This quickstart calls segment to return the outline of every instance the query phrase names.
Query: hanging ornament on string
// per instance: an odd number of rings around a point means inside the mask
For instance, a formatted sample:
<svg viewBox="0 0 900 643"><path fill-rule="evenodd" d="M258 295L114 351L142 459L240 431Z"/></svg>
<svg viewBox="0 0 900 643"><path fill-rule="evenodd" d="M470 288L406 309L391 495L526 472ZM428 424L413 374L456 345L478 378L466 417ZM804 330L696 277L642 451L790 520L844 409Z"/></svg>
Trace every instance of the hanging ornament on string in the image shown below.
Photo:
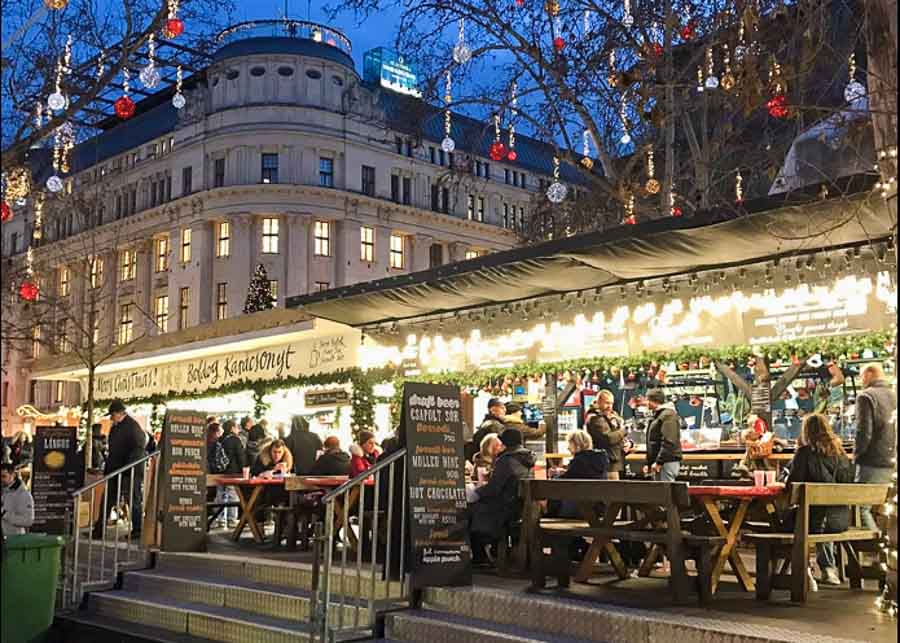
<svg viewBox="0 0 900 643"><path fill-rule="evenodd" d="M4 199L0 205L0 222L5 223L13 219L13 212L11 206Z"/></svg>
<svg viewBox="0 0 900 643"><path fill-rule="evenodd" d="M647 165L648 179L645 185L645 188L648 193L654 195L659 193L661 189L661 184L655 177L655 172L654 151L651 145L647 147Z"/></svg>
<svg viewBox="0 0 900 643"><path fill-rule="evenodd" d="M719 80L715 73L715 68L713 50L712 46L706 49L706 56L707 76L704 83L706 89L713 90L717 89L719 86Z"/></svg>
<svg viewBox="0 0 900 643"><path fill-rule="evenodd" d="M619 78L618 74L616 70L616 61L615 52L614 50L610 52L609 57L608 67L609 67L607 78L608 84L612 87L617 87L619 84Z"/></svg>
<svg viewBox="0 0 900 643"><path fill-rule="evenodd" d="M161 77L155 63L155 39L154 34L150 33L148 37L148 64L139 72L139 80L147 89L153 89L159 85Z"/></svg>
<svg viewBox="0 0 900 643"><path fill-rule="evenodd" d="M49 95L47 104L51 111L57 112L66 109L69 103L68 99L61 91L63 75L70 72L69 66L71 59L72 37L70 34L67 38L63 56L58 60L56 72L54 92Z"/></svg>
<svg viewBox="0 0 900 643"><path fill-rule="evenodd" d="M682 39L686 42L693 40L696 35L696 22L691 15L688 7L686 6L683 13L683 24L679 32Z"/></svg>
<svg viewBox="0 0 900 643"><path fill-rule="evenodd" d="M42 237L43 213L43 198L40 194L36 194L34 200L33 206L34 220L31 243L28 246L25 255L25 276L18 289L19 296L24 300L28 302L33 302L37 300L39 295L40 289L34 278L34 264L33 247L39 244Z"/></svg>
<svg viewBox="0 0 900 643"><path fill-rule="evenodd" d="M515 0L515 3L517 7L521 8L525 6L525 0Z"/></svg>
<svg viewBox="0 0 900 643"><path fill-rule="evenodd" d="M568 192L567 188L564 184L560 182L560 162L558 157L554 157L553 162L554 166L553 171L553 181L547 190L546 194L548 199L551 203L558 204L564 201Z"/></svg>
<svg viewBox="0 0 900 643"><path fill-rule="evenodd" d="M738 64L742 64L747 53L747 47L745 37L745 28L743 19L739 19L738 36L737 44L735 48L735 60Z"/></svg>
<svg viewBox="0 0 900 643"><path fill-rule="evenodd" d="M177 37L183 33L185 28L184 22L179 18L177 16L179 5L179 0L169 0L168 5L168 16L163 29L163 35L167 38L172 39Z"/></svg>
<svg viewBox="0 0 900 643"><path fill-rule="evenodd" d="M179 64L176 69L176 92L172 99L172 104L175 109L180 110L185 107L186 101L184 94L182 92L182 68Z"/></svg>
<svg viewBox="0 0 900 643"><path fill-rule="evenodd" d="M631 0L624 0L624 9L622 21L622 25L626 28L630 28L634 25L635 21L634 17L631 11Z"/></svg>
<svg viewBox="0 0 900 643"><path fill-rule="evenodd" d="M508 149L506 157L508 161L513 162L517 160L517 153L515 149L515 120L518 114L517 105L517 84L514 80L512 84L511 93L511 118L509 126Z"/></svg>
<svg viewBox="0 0 900 643"><path fill-rule="evenodd" d="M4 199L7 203L19 206L25 205L27 197L31 189L31 176L29 171L22 166L12 168L9 172L4 172L2 176L4 185L3 190Z"/></svg>
<svg viewBox="0 0 900 643"><path fill-rule="evenodd" d="M591 152L590 143L590 138L591 134L589 129L585 129L583 132L583 144L582 148L583 156L579 163L587 170L592 170L594 163L590 156Z"/></svg>
<svg viewBox="0 0 900 643"><path fill-rule="evenodd" d="M544 5L546 13L552 17L559 15L560 11L560 4L559 0L547 0Z"/></svg>
<svg viewBox="0 0 900 643"><path fill-rule="evenodd" d="M454 61L458 64L463 65L467 63L471 60L472 54L471 50L465 40L465 22L463 18L459 19L458 36L458 40L453 49L452 56Z"/></svg>
<svg viewBox="0 0 900 643"><path fill-rule="evenodd" d="M766 105L769 114L774 118L782 119L788 116L789 112L785 90L781 72L781 66L773 56L770 62L769 77L769 81L771 96Z"/></svg>
<svg viewBox="0 0 900 643"><path fill-rule="evenodd" d="M636 225L635 204L635 198L633 193L629 192L624 203L625 215L623 220L623 224L628 225Z"/></svg>
<svg viewBox="0 0 900 643"><path fill-rule="evenodd" d="M682 210L676 203L676 194L673 189L669 194L669 203L670 215L673 217L680 217L684 214Z"/></svg>
<svg viewBox="0 0 900 643"><path fill-rule="evenodd" d="M731 65L730 49L728 44L726 42L723 46L723 60L724 72L721 81L721 88L727 92L730 92L735 86L736 80L732 72Z"/></svg>
<svg viewBox="0 0 900 643"><path fill-rule="evenodd" d="M586 9L583 13L582 27L583 33L583 38L586 39L588 38L592 30L592 18L590 10Z"/></svg>
<svg viewBox="0 0 900 643"><path fill-rule="evenodd" d="M703 93L705 90L704 76L703 69L703 65L697 67L697 84L696 89L698 93Z"/></svg>
<svg viewBox="0 0 900 643"><path fill-rule="evenodd" d="M553 33L555 34L553 40L553 47L557 54L560 54L566 46L566 42L562 35L561 23L560 18L555 16L553 26L554 26Z"/></svg>
<svg viewBox="0 0 900 643"><path fill-rule="evenodd" d="M493 117L495 133L494 140L491 145L489 151L490 158L495 161L501 161L507 156L507 150L501 141L500 117L499 113L495 113Z"/></svg>
<svg viewBox="0 0 900 643"><path fill-rule="evenodd" d="M446 82L444 99L446 106L444 116L444 137L441 143L441 149L447 153L452 153L455 149L455 142L451 135L451 114L450 105L452 98L451 90L452 88L451 70L447 70L446 75Z"/></svg>
<svg viewBox="0 0 900 643"><path fill-rule="evenodd" d="M624 130L619 142L623 145L627 145L631 143L632 139L629 132L629 124L627 116L627 109L626 96L623 94L620 104L620 120Z"/></svg>
<svg viewBox="0 0 900 643"><path fill-rule="evenodd" d="M848 60L848 73L849 81L844 90L844 96L845 100L849 105L854 106L859 102L866 98L866 89L861 83L856 80L857 67L856 62L855 53L851 53Z"/></svg>
<svg viewBox="0 0 900 643"><path fill-rule="evenodd" d="M44 4L48 9L53 10L59 10L65 8L68 4L69 0L44 0Z"/></svg>
<svg viewBox="0 0 900 643"><path fill-rule="evenodd" d="M743 178L741 173L738 168L735 178L735 197L736 203L740 204L743 203L744 192L743 191Z"/></svg>
<svg viewBox="0 0 900 643"><path fill-rule="evenodd" d="M114 108L115 112L119 118L126 120L130 118L134 115L136 107L134 102L129 95L129 81L130 75L127 66L122 69L124 75L123 84L123 95L116 100L114 104Z"/></svg>

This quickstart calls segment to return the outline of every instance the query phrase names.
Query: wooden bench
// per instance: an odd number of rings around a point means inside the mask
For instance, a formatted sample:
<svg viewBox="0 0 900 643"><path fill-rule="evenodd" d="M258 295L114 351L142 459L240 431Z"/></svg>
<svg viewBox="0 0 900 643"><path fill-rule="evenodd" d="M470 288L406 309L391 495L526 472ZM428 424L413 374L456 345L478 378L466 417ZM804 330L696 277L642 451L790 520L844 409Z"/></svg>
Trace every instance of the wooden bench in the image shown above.
<svg viewBox="0 0 900 643"><path fill-rule="evenodd" d="M579 581L586 580L591 574L595 560L605 552L619 579L629 578L628 570L612 541L629 541L655 544L641 566L641 575L648 575L661 550L665 551L671 563L670 589L676 602L688 601L691 583L684 562L691 557L697 559L699 599L705 603L711 596L712 561L715 550L725 544L725 539L717 536L695 536L682 528L681 512L691 507L687 483L591 480L526 480L521 482L521 494L525 502L525 523L528 534L532 571L532 588L544 588L547 576L556 576L560 588L568 587L572 574L567 545L575 537L592 538L592 543L575 577ZM541 519L538 501L575 501L581 520ZM632 507L642 515L639 519L628 521L616 520L624 507ZM544 553L545 545L551 548L550 559ZM595 508L602 503L604 509L601 516Z"/></svg>
<svg viewBox="0 0 900 643"><path fill-rule="evenodd" d="M810 508L816 507L845 505L849 507L879 505L886 501L890 487L885 484L844 484L796 483L790 487L790 504L798 506L794 531L782 533L757 533L745 534L744 539L756 546L756 596L758 600L769 600L773 589L790 589L792 602L807 602L809 593L808 561L811 546L822 543L834 543L846 553L851 588L861 589L864 574L854 547L855 542L869 544L878 537L878 532L852 528L845 532L825 534L809 534ZM784 564L779 570L779 565L783 560Z"/></svg>

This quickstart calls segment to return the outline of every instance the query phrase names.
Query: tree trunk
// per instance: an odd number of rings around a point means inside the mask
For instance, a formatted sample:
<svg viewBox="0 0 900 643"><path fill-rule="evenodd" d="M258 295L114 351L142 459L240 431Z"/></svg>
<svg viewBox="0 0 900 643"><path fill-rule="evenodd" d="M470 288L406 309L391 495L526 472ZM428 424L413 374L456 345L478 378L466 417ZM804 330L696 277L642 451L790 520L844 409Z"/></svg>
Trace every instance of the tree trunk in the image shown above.
<svg viewBox="0 0 900 643"><path fill-rule="evenodd" d="M897 176L897 156L881 158L881 154L892 147L896 152L897 140L897 110L898 90L897 81L898 29L897 0L868 0L867 5L867 58L869 105L873 123L875 147L882 181L889 181ZM897 183L893 180L887 190L887 203L892 220L897 221Z"/></svg>
<svg viewBox="0 0 900 643"><path fill-rule="evenodd" d="M87 425L85 435L84 459L85 461L85 475L92 466L92 446L93 430L94 408L94 391L95 367L92 363L88 369Z"/></svg>

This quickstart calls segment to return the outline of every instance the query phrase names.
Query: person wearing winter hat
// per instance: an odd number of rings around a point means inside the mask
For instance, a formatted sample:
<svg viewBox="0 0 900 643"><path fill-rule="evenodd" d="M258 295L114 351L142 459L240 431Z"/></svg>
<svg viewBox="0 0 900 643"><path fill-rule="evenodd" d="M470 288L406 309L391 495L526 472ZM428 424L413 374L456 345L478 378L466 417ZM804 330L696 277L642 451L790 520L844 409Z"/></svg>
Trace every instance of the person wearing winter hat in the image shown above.
<svg viewBox="0 0 900 643"><path fill-rule="evenodd" d="M659 389L651 389L647 394L647 401L649 409L654 413L647 430L647 464L644 468L645 472L651 474L656 481L674 482L679 474L680 464L683 458L681 444L681 419L671 402L667 402L664 392Z"/></svg>

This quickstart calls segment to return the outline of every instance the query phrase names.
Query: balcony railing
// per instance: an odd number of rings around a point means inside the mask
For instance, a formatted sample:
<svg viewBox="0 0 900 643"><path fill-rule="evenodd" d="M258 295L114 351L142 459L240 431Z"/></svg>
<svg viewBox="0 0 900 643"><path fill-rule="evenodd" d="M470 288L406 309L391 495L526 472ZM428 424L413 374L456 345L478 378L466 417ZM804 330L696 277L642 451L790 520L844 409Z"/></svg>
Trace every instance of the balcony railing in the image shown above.
<svg viewBox="0 0 900 643"><path fill-rule="evenodd" d="M283 20L258 20L242 22L231 26L219 33L215 39L221 46L245 39L260 37L270 37L308 39L336 47L348 55L352 55L352 45L350 40L340 31L325 25L306 21L282 19Z"/></svg>

